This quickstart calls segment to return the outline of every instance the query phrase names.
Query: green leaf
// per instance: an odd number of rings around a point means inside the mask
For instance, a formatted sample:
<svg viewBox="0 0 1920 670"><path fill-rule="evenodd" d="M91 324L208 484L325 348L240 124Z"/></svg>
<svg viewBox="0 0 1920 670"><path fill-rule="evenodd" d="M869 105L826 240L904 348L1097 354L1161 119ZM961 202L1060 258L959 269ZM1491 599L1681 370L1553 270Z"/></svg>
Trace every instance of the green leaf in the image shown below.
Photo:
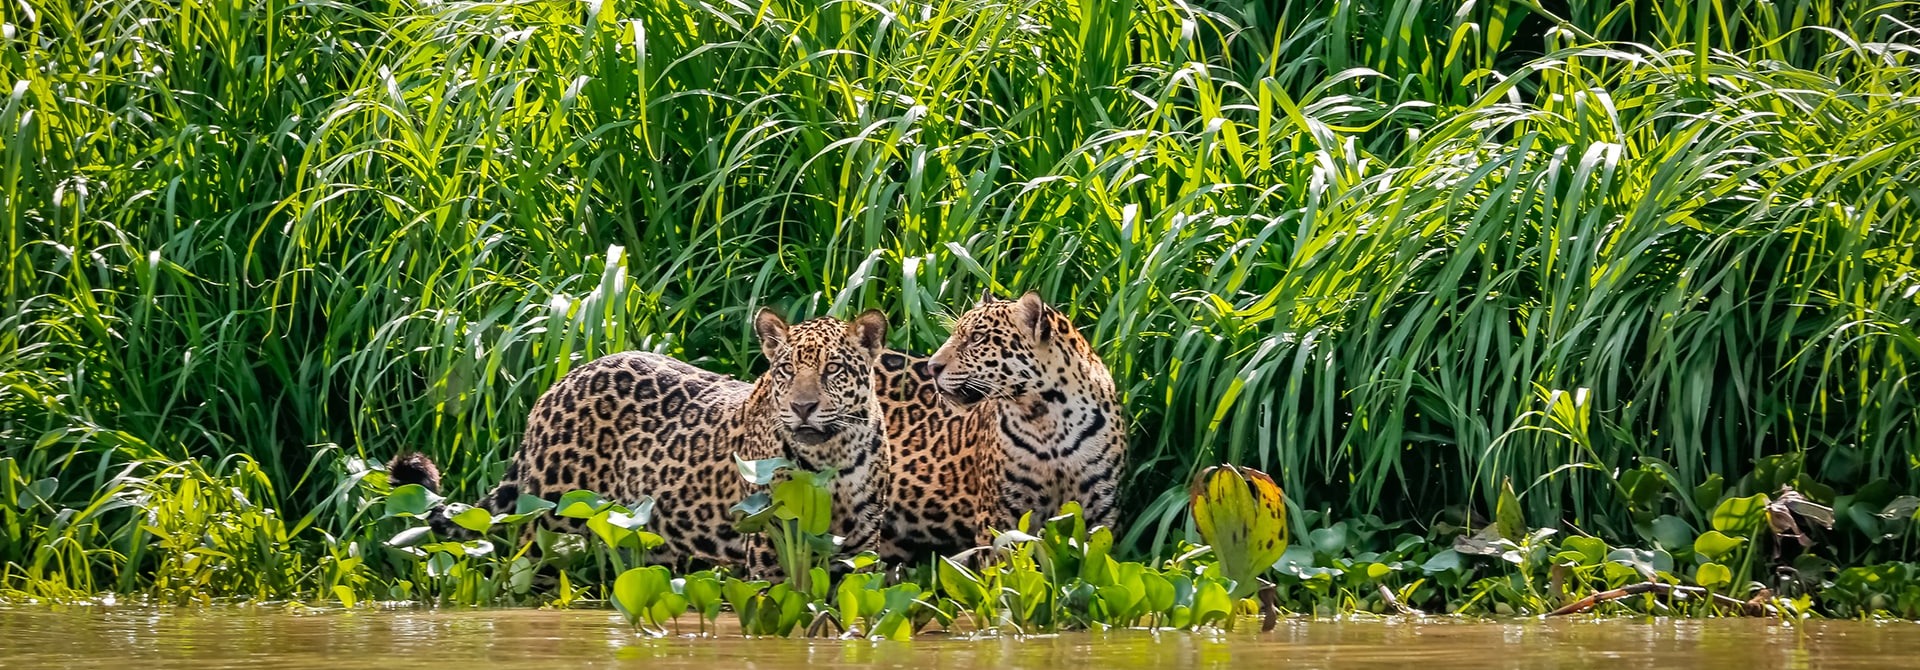
<svg viewBox="0 0 1920 670"><path fill-rule="evenodd" d="M1719 561L1730 553L1744 544L1748 540L1744 538L1728 536L1717 530L1712 530L1700 535L1693 544L1693 549L1695 553L1709 561Z"/></svg>
<svg viewBox="0 0 1920 670"><path fill-rule="evenodd" d="M763 581L749 582L730 577L725 580L722 586L722 593L727 603L737 612L745 612L749 599L762 590L768 588L769 584Z"/></svg>
<svg viewBox="0 0 1920 670"><path fill-rule="evenodd" d="M1733 577L1731 570L1725 566L1714 562L1708 562L1700 565L1696 570L1693 581L1698 585L1706 588L1713 589L1731 584Z"/></svg>
<svg viewBox="0 0 1920 670"><path fill-rule="evenodd" d="M1712 528L1728 535L1751 538L1766 524L1766 507L1771 499L1765 494L1756 494L1751 496L1723 500L1714 509L1711 519Z"/></svg>
<svg viewBox="0 0 1920 670"><path fill-rule="evenodd" d="M1308 541L1317 555L1326 557L1330 559L1341 557L1345 554L1349 543L1345 522L1337 522L1331 526L1314 530L1309 533Z"/></svg>
<svg viewBox="0 0 1920 670"><path fill-rule="evenodd" d="M1193 615L1191 607L1186 605L1177 605L1168 613L1168 625L1175 628L1186 629L1193 625Z"/></svg>
<svg viewBox="0 0 1920 670"><path fill-rule="evenodd" d="M1217 579L1209 578L1201 581L1197 586L1192 609L1194 625L1206 625L1225 621L1231 614L1233 601L1224 585Z"/></svg>
<svg viewBox="0 0 1920 670"><path fill-rule="evenodd" d="M560 533L541 526L534 526L534 532L536 545L547 561L556 565L565 566L588 553L587 537L571 533Z"/></svg>
<svg viewBox="0 0 1920 670"><path fill-rule="evenodd" d="M542 498L522 494L516 501L515 513L495 516L492 520L495 525L515 526L548 513L556 507L556 503Z"/></svg>
<svg viewBox="0 0 1920 670"><path fill-rule="evenodd" d="M770 492L758 491L730 507L730 512L734 519L734 528L741 533L752 533L759 532L765 528L770 520L774 519L777 509Z"/></svg>
<svg viewBox="0 0 1920 670"><path fill-rule="evenodd" d="M1755 487L1748 490L1771 491L1778 491L1782 485L1792 482L1802 471L1803 457L1802 453L1786 453L1763 457L1755 460L1753 470L1749 475Z"/></svg>
<svg viewBox="0 0 1920 670"><path fill-rule="evenodd" d="M808 593L814 601L824 602L828 596L830 581L830 573L823 567L816 566L809 570Z"/></svg>
<svg viewBox="0 0 1920 670"><path fill-rule="evenodd" d="M1645 576L1635 567L1624 563L1610 561L1601 565L1603 574L1608 584L1618 586L1631 581L1644 581L1649 578Z"/></svg>
<svg viewBox="0 0 1920 670"><path fill-rule="evenodd" d="M563 569L559 576L554 601L558 607L563 608L570 606L579 591L572 586L569 575Z"/></svg>
<svg viewBox="0 0 1920 670"><path fill-rule="evenodd" d="M1371 581L1378 581L1383 579L1390 575L1393 571L1392 567L1386 564L1380 563L1369 563L1365 565L1364 576Z"/></svg>
<svg viewBox="0 0 1920 670"><path fill-rule="evenodd" d="M419 484L407 484L393 490L387 498L385 518L405 517L410 518L424 518L434 508L442 502L442 498L432 493Z"/></svg>
<svg viewBox="0 0 1920 670"><path fill-rule="evenodd" d="M742 476L749 482L755 485L764 486L773 482L780 470L793 467L792 462L784 458L773 458L750 461L742 460L735 454L734 460Z"/></svg>
<svg viewBox="0 0 1920 670"><path fill-rule="evenodd" d="M55 509L52 500L58 486L58 478L48 477L34 481L22 488L17 497L17 507L22 510L27 510L43 505L49 512Z"/></svg>
<svg viewBox="0 0 1920 670"><path fill-rule="evenodd" d="M912 637L912 623L904 610L890 612L874 624L871 637L893 641L910 641Z"/></svg>
<svg viewBox="0 0 1920 670"><path fill-rule="evenodd" d="M613 504L594 492L582 490L575 490L562 495L556 506L556 514L562 517L580 519L589 519Z"/></svg>
<svg viewBox="0 0 1920 670"><path fill-rule="evenodd" d="M970 609L977 607L986 600L985 586L981 578L970 570L947 557L941 556L936 564L937 576L941 588L951 598Z"/></svg>
<svg viewBox="0 0 1920 670"><path fill-rule="evenodd" d="M1067 539L1084 540L1086 536L1086 526L1082 507L1076 502L1070 501L1062 506L1060 513L1047 519L1044 525L1045 531L1051 534L1059 535Z"/></svg>
<svg viewBox="0 0 1920 670"><path fill-rule="evenodd" d="M447 576L456 563L455 555L449 553L437 552L431 555L427 562L428 576L438 578Z"/></svg>
<svg viewBox="0 0 1920 670"><path fill-rule="evenodd" d="M1495 517L1496 530L1503 538L1517 542L1525 537L1527 528L1522 507L1514 491L1510 477L1502 481L1502 489L1497 501Z"/></svg>
<svg viewBox="0 0 1920 670"><path fill-rule="evenodd" d="M1892 521L1901 521L1920 520L1920 499L1913 496L1902 495L1895 498L1874 515L1880 518Z"/></svg>
<svg viewBox="0 0 1920 670"><path fill-rule="evenodd" d="M1673 568L1672 556L1663 550L1653 550L1622 548L1609 552L1608 561L1631 567L1644 578L1653 579L1661 572L1671 572Z"/></svg>
<svg viewBox="0 0 1920 670"><path fill-rule="evenodd" d="M710 571L702 571L685 577L682 589L691 606L705 618L710 621L717 617L724 601L721 591L721 584Z"/></svg>
<svg viewBox="0 0 1920 670"><path fill-rule="evenodd" d="M630 531L637 532L645 528L647 515L639 513L631 513L618 506L607 511L607 523L611 526L620 528Z"/></svg>
<svg viewBox="0 0 1920 670"><path fill-rule="evenodd" d="M344 585L335 585L332 589L335 596L341 603L344 608L351 609L355 607L357 600L352 590L348 587Z"/></svg>
<svg viewBox="0 0 1920 670"><path fill-rule="evenodd" d="M32 448L33 451L38 451L54 445L64 439L70 432L69 427L61 426L48 431L44 433L37 439ZM23 508L27 505L21 505Z"/></svg>
<svg viewBox="0 0 1920 670"><path fill-rule="evenodd" d="M1707 507L1701 507L1694 500L1692 494L1683 483L1683 479L1671 465L1660 459L1643 455L1640 459L1644 464L1643 468L1649 468L1660 473L1660 477L1670 488L1690 516L1696 519L1704 518ZM1658 500L1656 498L1641 507L1649 508ZM1716 492L1714 500L1719 499Z"/></svg>
<svg viewBox="0 0 1920 670"><path fill-rule="evenodd" d="M1865 504L1871 508L1878 509L1894 500L1898 493L1891 481L1885 478L1876 478L1860 486L1853 492L1856 502Z"/></svg>
<svg viewBox="0 0 1920 670"><path fill-rule="evenodd" d="M1685 520L1673 515L1663 515L1652 521L1652 532L1655 541L1660 547L1669 551L1684 551L1693 545L1696 531Z"/></svg>
<svg viewBox="0 0 1920 670"><path fill-rule="evenodd" d="M510 514L494 516L491 520L495 525L513 527L519 526L525 522L546 514L546 510L542 510L529 513Z"/></svg>
<svg viewBox="0 0 1920 670"><path fill-rule="evenodd" d="M743 610L742 621L744 632L751 635L780 635L781 611L779 595L784 595L785 591L775 594L781 585L776 585L765 592L756 594L748 600L748 606Z"/></svg>
<svg viewBox="0 0 1920 670"><path fill-rule="evenodd" d="M648 621L657 624L671 620L685 613L688 609L689 599L683 595L675 593L669 590L659 596L655 603L647 609Z"/></svg>
<svg viewBox="0 0 1920 670"><path fill-rule="evenodd" d="M1431 575L1464 569L1464 556L1454 549L1445 549L1435 554L1422 564L1421 568L1426 574Z"/></svg>
<svg viewBox="0 0 1920 670"><path fill-rule="evenodd" d="M527 515L555 509L557 505L554 501L550 501L543 498L522 494L517 498L515 511L515 515Z"/></svg>
<svg viewBox="0 0 1920 670"><path fill-rule="evenodd" d="M835 603L843 623L851 627L857 620L877 615L879 611L865 611L863 605L865 601L864 594L870 591L868 585L874 575L859 573L845 575L837 586Z"/></svg>
<svg viewBox="0 0 1920 670"><path fill-rule="evenodd" d="M1848 520L1862 534L1877 541L1883 536L1881 529L1882 521L1873 511L1869 504L1849 501L1847 496L1841 496L1840 500L1836 502L1836 510L1845 509L1844 516L1838 517Z"/></svg>
<svg viewBox="0 0 1920 670"><path fill-rule="evenodd" d="M1130 619L1134 608L1142 598L1143 593L1118 584L1098 587L1097 591L1101 602L1105 604L1110 619L1109 623L1120 623Z"/></svg>
<svg viewBox="0 0 1920 670"><path fill-rule="evenodd" d="M911 608L921 596L922 592L919 586L911 583L903 583L886 588L884 608L891 611L905 611Z"/></svg>
<svg viewBox="0 0 1920 670"><path fill-rule="evenodd" d="M428 544L419 547L422 551L430 553L439 553L476 558L488 555L494 550L493 544L486 540L471 540L462 542L455 542L451 541Z"/></svg>
<svg viewBox="0 0 1920 670"><path fill-rule="evenodd" d="M1662 470L1650 465L1623 472L1619 479L1620 486L1624 491L1630 506L1643 509L1650 508L1658 499L1659 494L1667 484Z"/></svg>
<svg viewBox="0 0 1920 670"><path fill-rule="evenodd" d="M1118 563L1118 567L1111 571L1114 576L1114 586L1125 590L1124 610L1113 612L1124 621L1132 621L1147 610L1145 578L1146 572L1145 565L1135 562ZM1122 601L1103 595L1103 600L1112 605Z"/></svg>
<svg viewBox="0 0 1920 670"><path fill-rule="evenodd" d="M828 487L807 479L793 478L775 485L770 495L776 508L775 517L799 521L801 532L813 535L824 535L830 531L832 493Z"/></svg>
<svg viewBox="0 0 1920 670"><path fill-rule="evenodd" d="M431 528L427 526L418 526L401 531L388 541L387 545L399 548L414 547L423 543L432 538Z"/></svg>
<svg viewBox="0 0 1920 670"><path fill-rule="evenodd" d="M1140 577L1146 609L1152 612L1165 614L1169 613L1175 602L1175 593L1173 585L1166 577L1154 572L1144 572Z"/></svg>
<svg viewBox="0 0 1920 670"><path fill-rule="evenodd" d="M1103 527L1095 529L1089 534L1081 567L1081 579L1097 586L1110 584L1112 579L1110 553L1113 542L1111 529Z"/></svg>
<svg viewBox="0 0 1920 670"><path fill-rule="evenodd" d="M880 560L876 552L868 550L840 559L840 563L857 572L866 568L880 564Z"/></svg>
<svg viewBox="0 0 1920 670"><path fill-rule="evenodd" d="M1018 530L998 531L992 542L992 547L996 550L1003 550L1014 545L1038 542L1041 538Z"/></svg>
<svg viewBox="0 0 1920 670"><path fill-rule="evenodd" d="M530 591L536 571L534 563L524 555L513 559L508 566L508 585L511 592L515 594L524 595Z"/></svg>
<svg viewBox="0 0 1920 670"><path fill-rule="evenodd" d="M1036 570L1029 568L1018 568L1001 574L1001 582L1004 589L1014 594L1011 609L1016 621L1023 624L1031 619L1048 594L1048 586L1045 576Z"/></svg>
<svg viewBox="0 0 1920 670"><path fill-rule="evenodd" d="M1724 479L1719 473L1708 474L1703 483L1693 489L1692 496L1698 510L1705 511L1714 509L1724 492Z"/></svg>
<svg viewBox="0 0 1920 670"><path fill-rule="evenodd" d="M1197 589L1192 578L1188 575L1176 573L1168 576L1168 581L1174 586L1175 602L1176 606L1191 606Z"/></svg>
<svg viewBox="0 0 1920 670"><path fill-rule="evenodd" d="M1314 551L1304 546L1291 546L1284 550L1281 556L1272 567L1277 572L1303 579L1307 577L1307 572L1313 569L1316 564L1316 557Z"/></svg>
<svg viewBox="0 0 1920 670"><path fill-rule="evenodd" d="M1578 554L1578 564L1583 567L1597 566L1605 561L1609 546L1603 541L1597 538L1578 536L1573 536L1565 539L1562 543L1564 547Z"/></svg>
<svg viewBox="0 0 1920 670"><path fill-rule="evenodd" d="M469 507L450 517L452 521L463 528L476 533L485 533L491 529L494 523L492 515L485 508L475 507Z"/></svg>
<svg viewBox="0 0 1920 670"><path fill-rule="evenodd" d="M649 566L629 569L617 577L610 598L618 611L622 613L630 625L637 623L664 593L671 593L671 575L665 566Z"/></svg>
<svg viewBox="0 0 1920 670"><path fill-rule="evenodd" d="M807 595L798 591L789 589L779 593L776 597L779 608L779 624L773 632L778 635L787 635L794 629L805 616L808 599ZM777 592L782 584L775 587Z"/></svg>
<svg viewBox="0 0 1920 670"><path fill-rule="evenodd" d="M611 523L611 517L618 511L609 509L597 513L587 520L586 527L608 547L617 548L632 535L632 531Z"/></svg>
<svg viewBox="0 0 1920 670"><path fill-rule="evenodd" d="M1802 493L1811 501L1822 504L1832 504L1836 494L1832 487L1813 479L1809 474L1802 472L1793 483L1793 487Z"/></svg>
<svg viewBox="0 0 1920 670"><path fill-rule="evenodd" d="M625 518L614 520L617 525L636 531L650 523L651 516L656 506L656 502L651 496L644 496L624 512Z"/></svg>

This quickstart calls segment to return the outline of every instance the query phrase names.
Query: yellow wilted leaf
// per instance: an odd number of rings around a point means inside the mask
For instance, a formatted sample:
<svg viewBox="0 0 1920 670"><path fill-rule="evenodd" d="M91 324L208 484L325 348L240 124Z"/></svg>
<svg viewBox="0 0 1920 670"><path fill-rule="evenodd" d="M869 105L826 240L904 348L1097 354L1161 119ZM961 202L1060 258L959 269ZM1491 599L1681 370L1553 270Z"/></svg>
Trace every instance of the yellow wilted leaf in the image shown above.
<svg viewBox="0 0 1920 670"><path fill-rule="evenodd" d="M1259 577L1284 553L1288 540L1283 492L1267 474L1252 469L1223 464L1203 471L1190 488L1191 506L1196 525L1205 541L1211 546L1223 574L1235 582L1234 597L1245 597L1257 590Z"/></svg>

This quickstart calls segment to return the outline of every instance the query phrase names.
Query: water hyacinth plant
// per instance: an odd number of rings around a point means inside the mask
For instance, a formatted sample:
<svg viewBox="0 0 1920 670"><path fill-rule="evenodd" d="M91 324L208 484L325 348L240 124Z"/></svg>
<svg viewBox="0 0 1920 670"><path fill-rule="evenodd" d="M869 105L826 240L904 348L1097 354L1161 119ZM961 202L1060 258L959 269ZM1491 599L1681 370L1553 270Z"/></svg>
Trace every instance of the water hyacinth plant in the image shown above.
<svg viewBox="0 0 1920 670"><path fill-rule="evenodd" d="M1597 538L1527 527L1515 511L1521 504L1511 486L1505 486L1492 521L1476 529L1439 522L1424 535L1371 517L1336 521L1312 530L1305 545L1288 547L1285 500L1269 476L1254 469L1221 466L1195 479L1192 521L1209 545L1187 545L1177 558L1155 563L1114 558L1111 529L1087 527L1077 507L1001 534L993 546L967 556L938 558L932 571L889 575L868 555L844 557L839 577L819 566L791 573L792 556L778 556L778 570L803 579L758 579L737 569L675 575L665 566L624 568L607 588L604 598L636 627L660 634L689 624L707 632L726 610L739 633L751 636L840 635L902 640L932 629L966 633L1030 633L1103 627L1232 628L1245 616L1262 613L1268 629L1283 612L1335 615L1358 610L1389 614L1453 613L1558 615L1589 611L1696 615L1798 617L1817 612L1915 615L1920 591L1907 562L1835 569L1815 554L1769 555L1758 547L1786 540L1771 519L1766 495L1728 495L1713 506L1713 529L1698 533L1661 523L1663 538L1645 547L1613 545ZM811 474L771 461L746 470L771 474L776 466L802 488L826 490ZM1920 531L1909 498L1892 511L1906 516L1905 535ZM611 574L577 561L569 574ZM798 523L802 514L778 517L763 507L756 515ZM774 544L776 551L811 551L808 544ZM779 526L767 522L754 531L771 536ZM441 580L459 582L459 572L443 569ZM1768 581L1761 571L1793 576Z"/></svg>
<svg viewBox="0 0 1920 670"><path fill-rule="evenodd" d="M831 534L831 481L836 473L799 470L784 458L742 462L736 457L742 476L755 486L767 487L732 507L735 529L743 533L762 533L777 560L780 571L794 587L802 591L823 593L827 587L826 564L839 548L840 538Z"/></svg>

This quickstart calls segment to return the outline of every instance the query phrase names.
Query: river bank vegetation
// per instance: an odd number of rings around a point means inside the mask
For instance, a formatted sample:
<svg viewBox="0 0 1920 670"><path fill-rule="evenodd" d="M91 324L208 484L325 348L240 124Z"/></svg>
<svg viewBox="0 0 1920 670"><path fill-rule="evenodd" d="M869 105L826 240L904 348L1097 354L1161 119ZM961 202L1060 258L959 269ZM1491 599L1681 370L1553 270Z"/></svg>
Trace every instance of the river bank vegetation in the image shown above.
<svg viewBox="0 0 1920 670"><path fill-rule="evenodd" d="M1047 585L1102 622L1179 622L1145 577L1194 579L1201 539L1190 505L1194 476L1221 462L1265 470L1287 494L1290 547L1262 574L1278 607L1297 612L1543 613L1593 592L1652 580L1706 591L1636 594L1598 607L1690 613L1733 612L1706 593L1824 616L1920 615L1914 496L1920 492L1920 224L1920 78L1912 2L1536 2L1039 0L690 2L685 0L28 2L3 10L0 231L0 598L352 602L539 603L616 598L624 566L607 536L559 583L517 582L518 543L415 555L387 544L407 525L377 463L403 450L423 450L445 469L450 500L470 499L499 479L536 395L578 363L612 351L645 348L746 377L757 370L747 317L766 304L795 317L881 308L893 320L893 346L927 352L982 288L1039 291L1077 322L1114 372L1134 428L1125 526L1099 540L1124 571L1049 575ZM974 598L966 574L920 579L933 609L1012 608L1028 566L1012 558L967 568L993 603ZM806 601L880 616L911 610L835 591ZM1086 555L1095 531L1063 528L1050 536ZM1802 516L1831 508L1831 529Z"/></svg>

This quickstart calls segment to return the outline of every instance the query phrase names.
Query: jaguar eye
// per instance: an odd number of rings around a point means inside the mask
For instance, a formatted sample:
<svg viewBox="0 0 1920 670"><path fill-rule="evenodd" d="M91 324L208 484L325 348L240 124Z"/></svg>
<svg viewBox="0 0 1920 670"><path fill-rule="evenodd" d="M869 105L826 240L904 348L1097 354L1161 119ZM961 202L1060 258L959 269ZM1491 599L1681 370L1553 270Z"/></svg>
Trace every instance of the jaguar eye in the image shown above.
<svg viewBox="0 0 1920 670"><path fill-rule="evenodd" d="M824 367L823 377L836 377L845 372L846 368L842 364L836 363L830 363Z"/></svg>
<svg viewBox="0 0 1920 670"><path fill-rule="evenodd" d="M982 344L986 342L987 338L987 334L983 331L976 331L971 334L968 340L970 344Z"/></svg>

